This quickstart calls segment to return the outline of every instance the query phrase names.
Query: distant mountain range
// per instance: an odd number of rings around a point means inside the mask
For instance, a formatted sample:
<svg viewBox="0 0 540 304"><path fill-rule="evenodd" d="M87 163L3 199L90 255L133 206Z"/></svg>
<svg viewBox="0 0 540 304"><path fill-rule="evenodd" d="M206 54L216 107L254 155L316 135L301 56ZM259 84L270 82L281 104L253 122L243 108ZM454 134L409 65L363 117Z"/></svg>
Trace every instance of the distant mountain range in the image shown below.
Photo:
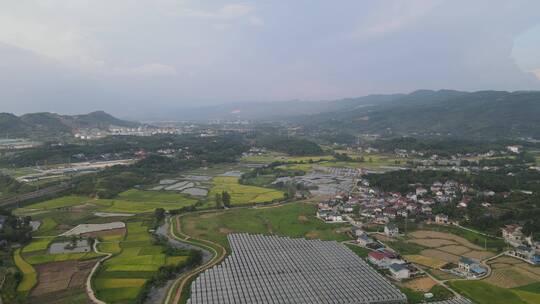
<svg viewBox="0 0 540 304"><path fill-rule="evenodd" d="M139 123L122 120L102 111L96 111L88 114L78 115L63 115L46 112L26 114L19 116L9 113L0 113L0 137L21 137L58 136L67 135L79 129L86 129L95 128L103 130L107 130L112 125L116 126L133 127L139 126Z"/></svg>
<svg viewBox="0 0 540 304"><path fill-rule="evenodd" d="M309 131L322 131L327 134L342 132L353 134L366 132L394 136L405 135L497 138L506 137L529 137L540 138L540 91L519 91L515 92L497 91L489 91L467 92L451 90L420 90L409 94L374 95L330 101L297 101L254 103L234 103L215 106L209 106L179 111L168 111L166 119L206 121L216 119L229 120L286 121L303 125Z"/></svg>
<svg viewBox="0 0 540 304"><path fill-rule="evenodd" d="M380 97L367 97L357 100L358 104L370 106L354 107L355 103L350 104L340 110L304 116L297 119L309 129L375 133L383 135L418 135L423 136L438 135L460 137L471 137L494 138L527 137L540 138L540 92L515 92L493 91L464 92L444 90L438 91L431 91L423 90L404 95L389 95L387 99L381 102ZM366 102L376 99L380 102Z"/></svg>

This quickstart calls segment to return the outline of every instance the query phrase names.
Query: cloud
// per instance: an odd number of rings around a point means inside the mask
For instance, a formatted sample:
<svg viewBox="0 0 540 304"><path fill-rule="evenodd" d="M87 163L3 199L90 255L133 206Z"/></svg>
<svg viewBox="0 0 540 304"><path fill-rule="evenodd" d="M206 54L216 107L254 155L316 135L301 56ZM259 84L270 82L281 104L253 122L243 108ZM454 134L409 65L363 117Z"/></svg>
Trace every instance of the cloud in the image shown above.
<svg viewBox="0 0 540 304"><path fill-rule="evenodd" d="M409 25L428 13L443 2L442 0L411 0L407 1L395 0L389 5L383 5L375 12L368 16L367 22L363 23L350 35L357 38L364 38L377 37L398 31L405 28Z"/></svg>
<svg viewBox="0 0 540 304"><path fill-rule="evenodd" d="M165 76L176 75L177 73L176 69L172 66L156 63L151 63L153 64L148 64L131 68L115 68L114 71L119 74L123 75L127 75L143 77L161 76Z"/></svg>
<svg viewBox="0 0 540 304"><path fill-rule="evenodd" d="M264 25L264 21L260 18L256 16L250 16L249 19L248 18L250 24L254 26L262 26Z"/></svg>

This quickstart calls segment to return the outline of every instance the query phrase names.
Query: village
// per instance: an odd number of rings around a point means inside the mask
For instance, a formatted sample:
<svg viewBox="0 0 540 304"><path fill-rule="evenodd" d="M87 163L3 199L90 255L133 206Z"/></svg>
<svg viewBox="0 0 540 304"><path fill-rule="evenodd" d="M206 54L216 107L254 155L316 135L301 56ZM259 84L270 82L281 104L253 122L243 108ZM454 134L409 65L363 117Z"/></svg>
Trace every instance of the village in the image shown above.
<svg viewBox="0 0 540 304"><path fill-rule="evenodd" d="M502 240L506 246L503 251L489 255L479 255L475 258L454 252L455 256L443 263L422 263L426 259L436 260L432 257L424 257L418 260L418 255L404 255L390 246L407 237L407 231L400 230L398 223L407 227L408 222L434 227L438 226L466 230L470 229L460 225L460 218L450 218L447 214L433 212L436 207L453 202L457 208L467 208L474 195L482 197L491 197L495 195L494 191L472 189L469 185L450 180L442 182L437 180L430 185L415 184L415 190L403 195L398 192L384 192L371 187L368 180L360 179L350 193L340 193L333 198L317 203L317 217L329 224L349 223L353 226L351 233L356 239L355 244L368 250L367 261L396 281L400 281L426 275L431 268L444 272L456 278L476 280L489 276L490 268L487 262L503 255L514 257L534 266L540 264L540 242L524 235L521 225L513 224L501 228L501 234L491 237ZM424 239L441 242L449 240L428 236ZM486 202L481 205L487 208L490 204ZM477 248L480 252L484 248Z"/></svg>

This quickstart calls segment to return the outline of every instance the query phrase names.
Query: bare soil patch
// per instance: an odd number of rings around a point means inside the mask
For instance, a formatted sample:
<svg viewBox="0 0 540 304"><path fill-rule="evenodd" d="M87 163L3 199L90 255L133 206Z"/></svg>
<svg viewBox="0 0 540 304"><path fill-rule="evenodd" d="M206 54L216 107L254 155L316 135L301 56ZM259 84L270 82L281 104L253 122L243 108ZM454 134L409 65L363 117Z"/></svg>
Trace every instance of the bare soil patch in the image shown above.
<svg viewBox="0 0 540 304"><path fill-rule="evenodd" d="M427 292L432 289L432 287L436 285L437 284L434 280L429 277L425 276L427 277L423 277L411 280L404 283L405 286L416 291L425 292Z"/></svg>
<svg viewBox="0 0 540 304"><path fill-rule="evenodd" d="M426 249L421 252L422 255L433 258L457 264L459 259L460 258L456 255L445 252L435 249Z"/></svg>
<svg viewBox="0 0 540 304"><path fill-rule="evenodd" d="M463 254L463 256L474 259L478 260L482 260L491 257L495 255L495 253L487 251L479 251L473 250L475 251L466 252L468 253Z"/></svg>
<svg viewBox="0 0 540 304"><path fill-rule="evenodd" d="M118 229L113 229L101 231L91 232L81 234L81 236L86 237L98 237L116 235L122 235L122 236L126 234L126 228L116 228Z"/></svg>
<svg viewBox="0 0 540 304"><path fill-rule="evenodd" d="M298 216L298 220L301 222L307 222L308 220L309 219L305 216L303 215L299 215L301 216Z"/></svg>
<svg viewBox="0 0 540 304"><path fill-rule="evenodd" d="M86 261L81 262L77 261L68 261L49 263L35 266L38 273L38 283L31 293L31 297L39 297L51 293L71 289L85 288L84 287L86 279L97 259Z"/></svg>
<svg viewBox="0 0 540 304"><path fill-rule="evenodd" d="M439 250L450 253L456 255L462 255L472 250L469 248L463 246L455 245L448 245L450 246L445 246L437 248Z"/></svg>
<svg viewBox="0 0 540 304"><path fill-rule="evenodd" d="M450 245L456 245L457 243L453 241L444 239L431 239L427 238L429 239L413 239L408 241L409 243L413 243L426 247L433 248Z"/></svg>
<svg viewBox="0 0 540 304"><path fill-rule="evenodd" d="M219 233L227 235L228 234L230 234L234 232L234 231L228 228L222 227L218 229Z"/></svg>
<svg viewBox="0 0 540 304"><path fill-rule="evenodd" d="M451 240L463 245L472 249L479 250L480 250L484 249L470 242L466 239L449 233L439 232L433 231L421 230L419 231L415 231L409 234L413 237L420 239L432 238L433 239L442 239Z"/></svg>

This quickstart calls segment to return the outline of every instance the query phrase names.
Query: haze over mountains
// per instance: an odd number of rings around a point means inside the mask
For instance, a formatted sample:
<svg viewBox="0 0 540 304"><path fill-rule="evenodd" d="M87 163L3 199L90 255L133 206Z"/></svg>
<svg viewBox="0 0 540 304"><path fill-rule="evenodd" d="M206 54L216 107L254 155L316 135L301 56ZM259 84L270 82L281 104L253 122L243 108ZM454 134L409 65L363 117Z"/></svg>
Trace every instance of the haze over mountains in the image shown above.
<svg viewBox="0 0 540 304"><path fill-rule="evenodd" d="M518 91L514 92L498 91L489 91L467 92L451 90L419 90L409 94L374 95L330 101L291 101L260 103L235 103L175 111L170 111L162 116L163 119L174 120L234 120L238 119L249 120L285 120L291 122L299 122L313 129L340 130L350 132L361 132L428 135L433 134L456 136L492 137L540 137L540 91Z"/></svg>
<svg viewBox="0 0 540 304"><path fill-rule="evenodd" d="M88 114L80 115L62 115L54 113L43 112L39 113L31 113L19 116L9 113L0 113L0 129L2 137L7 136L11 137L18 136L40 135L63 134L71 133L73 130L81 128L92 129L90 128L107 129L112 125L117 126L134 127L140 125L137 123L119 119L102 111L97 111Z"/></svg>
<svg viewBox="0 0 540 304"><path fill-rule="evenodd" d="M470 137L492 138L525 137L540 138L540 91L519 91L515 92L491 91L466 92L450 90L420 90L409 94L374 95L330 101L292 101L257 103L235 103L173 111L164 111L155 116L151 114L140 117L142 121L195 121L202 122L216 120L280 121L300 125L313 132L322 131L343 132L351 134L368 133L396 136L404 135ZM6 113L0 113L0 130L5 134L13 136L22 136L30 134L58 134L69 133L79 128L94 128L107 129L110 125L132 127L140 124L116 118L102 111L81 115L62 115L51 113L38 113L26 114L19 117Z"/></svg>

